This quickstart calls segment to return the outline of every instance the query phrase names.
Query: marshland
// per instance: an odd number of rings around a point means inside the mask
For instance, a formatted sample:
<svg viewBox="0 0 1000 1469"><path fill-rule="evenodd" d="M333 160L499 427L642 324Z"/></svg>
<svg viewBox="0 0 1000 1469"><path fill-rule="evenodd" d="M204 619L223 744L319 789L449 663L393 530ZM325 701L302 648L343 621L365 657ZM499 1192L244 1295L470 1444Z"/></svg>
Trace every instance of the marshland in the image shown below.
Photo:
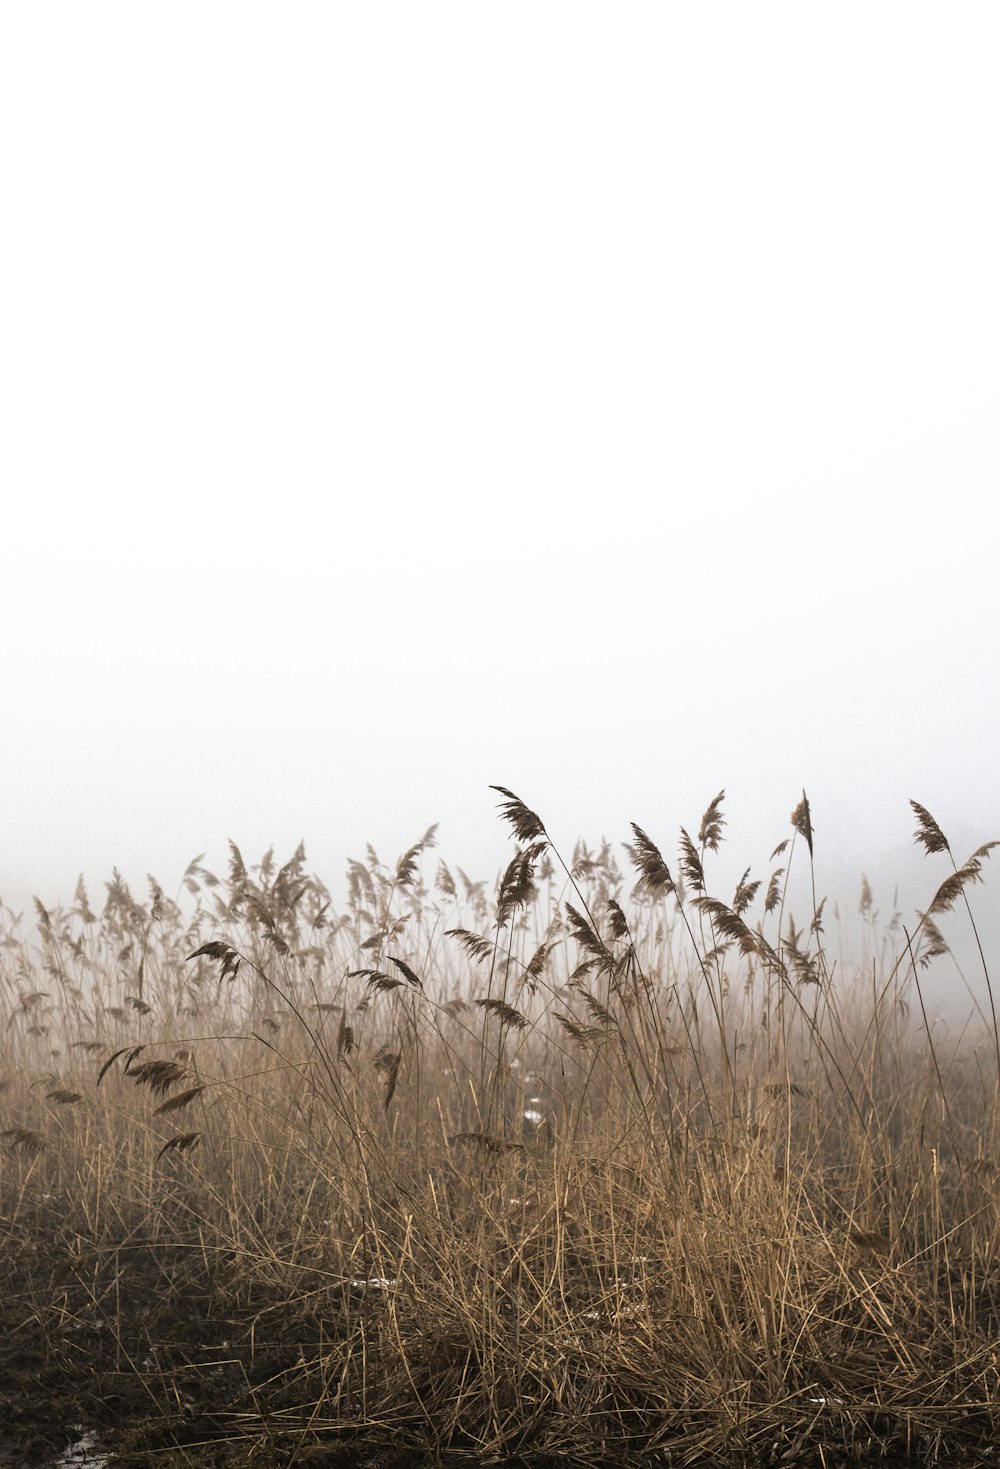
<svg viewBox="0 0 1000 1469"><path fill-rule="evenodd" d="M1000 577L1000 190L999 6L980 0L957 6L752 4L201 3L1 4L0 439L0 1469L324 1469L954 1466L995 1463L1000 1426L1000 1059L997 889Z"/></svg>
<svg viewBox="0 0 1000 1469"><path fill-rule="evenodd" d="M851 895L824 896L810 804L804 792L730 892L713 880L729 832L723 791L679 834L628 823L618 840L560 851L535 806L499 786L493 792L512 845L496 881L474 880L438 850L433 827L396 859L352 858L336 900L298 851L253 861L233 844L225 873L193 860L172 892L152 879L140 894L115 871L98 901L81 881L71 902L2 915L0 1055L0 1439L22 1457L54 1455L82 1424L117 1462L135 1464L754 1464L985 1463L1000 1427L997 1092L1000 1060L992 960L975 917L993 843L960 853L922 804L899 814L926 853L926 889L882 913L866 880ZM927 999L940 977L963 992L969 1022L941 1029Z"/></svg>

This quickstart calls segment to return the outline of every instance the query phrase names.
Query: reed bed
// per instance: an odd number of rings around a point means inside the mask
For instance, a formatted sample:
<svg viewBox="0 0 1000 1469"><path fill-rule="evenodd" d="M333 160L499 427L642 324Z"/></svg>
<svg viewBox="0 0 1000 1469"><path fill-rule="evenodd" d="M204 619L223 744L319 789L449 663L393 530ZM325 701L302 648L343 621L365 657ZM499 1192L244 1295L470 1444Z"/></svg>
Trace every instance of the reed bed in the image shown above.
<svg viewBox="0 0 1000 1469"><path fill-rule="evenodd" d="M46 1442L76 1419L108 1432L124 1463L231 1463L822 1464L986 1462L1000 1429L1000 1180L996 1115L1000 1046L987 956L975 1016L944 1052L923 1003L927 974L950 959L942 930L959 918L976 938L969 892L983 878L991 842L961 861L928 811L915 804L916 835L934 866L917 916L876 922L871 891L862 883L859 953L831 956L828 906L817 896L811 811L804 795L767 865L724 898L711 895L725 824L723 792L668 854L660 836L633 825L624 844L559 853L540 817L509 790L495 788L514 845L500 881L488 887L437 858L432 828L394 864L352 859L339 912L300 849L281 866L271 853L250 867L234 845L224 880L193 860L172 898L155 881L140 901L116 872L96 912L81 881L70 908L37 907L32 933L5 909L0 952L0 1323L0 1425L9 1442Z"/></svg>

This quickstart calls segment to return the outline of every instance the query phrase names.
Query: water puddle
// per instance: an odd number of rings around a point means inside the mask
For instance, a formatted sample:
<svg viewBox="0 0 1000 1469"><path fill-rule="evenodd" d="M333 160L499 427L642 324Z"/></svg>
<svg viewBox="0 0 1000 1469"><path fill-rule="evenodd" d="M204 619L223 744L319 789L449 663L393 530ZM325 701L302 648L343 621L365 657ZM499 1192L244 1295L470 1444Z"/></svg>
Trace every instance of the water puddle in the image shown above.
<svg viewBox="0 0 1000 1469"><path fill-rule="evenodd" d="M41 1461L41 1469L108 1469L109 1461L108 1455L101 1447L96 1433L86 1430L80 1425L76 1425L73 1430L74 1436L65 1449L50 1458ZM0 1442L0 1469L26 1469L25 1463L19 1455ZM32 1460L37 1469L39 1461Z"/></svg>
<svg viewBox="0 0 1000 1469"><path fill-rule="evenodd" d="M51 1462L51 1469L104 1469L108 1462L106 1455L101 1452L96 1435L79 1427L75 1430L81 1435L71 1442L64 1451Z"/></svg>

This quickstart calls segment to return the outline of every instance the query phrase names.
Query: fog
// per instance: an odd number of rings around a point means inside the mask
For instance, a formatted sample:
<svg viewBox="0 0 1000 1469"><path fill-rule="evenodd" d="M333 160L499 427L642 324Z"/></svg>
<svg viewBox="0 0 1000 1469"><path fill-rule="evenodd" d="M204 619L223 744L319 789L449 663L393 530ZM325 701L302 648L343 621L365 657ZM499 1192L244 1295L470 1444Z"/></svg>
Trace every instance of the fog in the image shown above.
<svg viewBox="0 0 1000 1469"><path fill-rule="evenodd" d="M311 865L330 884L368 841L390 861L436 820L441 854L475 876L492 877L510 851L489 784L508 785L542 814L556 842L624 840L637 820L669 854L721 786L729 793L724 877L765 870L804 787L812 804L819 886L853 914L863 871L888 913L896 884L909 911L927 902L944 872L914 848L910 797L931 808L961 857L1000 832L997 541L1000 259L996 8L902 6L324 6L8 7L0 20L3 195L3 675L0 896L11 907L69 899L81 871L97 892L114 864L140 890L151 871L170 891L195 853L221 869L231 837L250 858L305 842ZM990 878L971 898L995 941L998 885Z"/></svg>

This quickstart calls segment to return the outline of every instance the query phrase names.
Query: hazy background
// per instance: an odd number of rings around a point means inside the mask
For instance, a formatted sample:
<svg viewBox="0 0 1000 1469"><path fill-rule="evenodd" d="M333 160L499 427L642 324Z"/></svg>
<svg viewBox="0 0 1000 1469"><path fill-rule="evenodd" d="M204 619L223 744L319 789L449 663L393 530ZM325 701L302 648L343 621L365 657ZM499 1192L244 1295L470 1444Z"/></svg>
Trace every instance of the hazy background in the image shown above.
<svg viewBox="0 0 1000 1469"><path fill-rule="evenodd" d="M390 861L437 820L442 854L476 876L492 876L509 849L487 784L506 783L543 814L557 840L624 838L637 819L668 852L725 784L733 869L762 875L804 785L813 804L820 886L855 904L862 869L886 909L897 878L912 909L945 873L912 848L911 795L932 809L961 854L1000 832L997 529L1000 381L1000 14L994 5L211 4L8 4L0 14L0 83L3 709L0 724L0 897L68 899L82 870L96 896L113 863L142 891L147 870L172 890L190 856L222 868L231 836L250 859L305 839L311 864L330 884L369 840ZM998 905L995 881L972 898L990 923Z"/></svg>

